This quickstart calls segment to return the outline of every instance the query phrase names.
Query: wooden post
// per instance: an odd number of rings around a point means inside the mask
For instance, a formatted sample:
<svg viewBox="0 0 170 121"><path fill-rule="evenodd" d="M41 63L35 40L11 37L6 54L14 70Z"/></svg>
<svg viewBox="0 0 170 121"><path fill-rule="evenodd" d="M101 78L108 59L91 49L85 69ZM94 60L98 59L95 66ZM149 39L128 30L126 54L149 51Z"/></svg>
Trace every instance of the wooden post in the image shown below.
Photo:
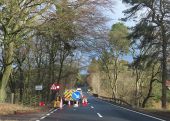
<svg viewBox="0 0 170 121"><path fill-rule="evenodd" d="M11 103L14 104L14 96L15 96L13 92L11 95Z"/></svg>

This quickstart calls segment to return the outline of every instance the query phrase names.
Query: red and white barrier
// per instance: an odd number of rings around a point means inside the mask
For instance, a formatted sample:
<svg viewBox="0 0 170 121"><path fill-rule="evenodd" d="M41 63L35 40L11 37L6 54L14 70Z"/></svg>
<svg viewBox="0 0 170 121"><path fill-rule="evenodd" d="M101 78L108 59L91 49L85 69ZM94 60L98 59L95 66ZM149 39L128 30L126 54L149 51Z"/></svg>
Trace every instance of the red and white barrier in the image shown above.
<svg viewBox="0 0 170 121"><path fill-rule="evenodd" d="M87 98L84 96L82 100L82 104L83 106L87 106L88 104Z"/></svg>
<svg viewBox="0 0 170 121"><path fill-rule="evenodd" d="M71 104L70 99L68 102L68 105L70 108Z"/></svg>
<svg viewBox="0 0 170 121"><path fill-rule="evenodd" d="M60 105L60 109L64 108L63 107L63 101L61 97Z"/></svg>

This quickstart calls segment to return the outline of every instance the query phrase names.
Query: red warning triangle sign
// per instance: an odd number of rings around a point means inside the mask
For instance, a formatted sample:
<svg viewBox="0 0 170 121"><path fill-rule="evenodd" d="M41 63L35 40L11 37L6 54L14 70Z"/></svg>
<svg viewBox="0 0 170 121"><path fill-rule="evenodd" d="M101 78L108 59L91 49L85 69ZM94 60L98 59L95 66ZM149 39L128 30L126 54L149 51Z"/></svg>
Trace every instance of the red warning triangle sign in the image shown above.
<svg viewBox="0 0 170 121"><path fill-rule="evenodd" d="M51 88L49 89L54 90L59 90L60 88L60 86L56 84L52 84Z"/></svg>

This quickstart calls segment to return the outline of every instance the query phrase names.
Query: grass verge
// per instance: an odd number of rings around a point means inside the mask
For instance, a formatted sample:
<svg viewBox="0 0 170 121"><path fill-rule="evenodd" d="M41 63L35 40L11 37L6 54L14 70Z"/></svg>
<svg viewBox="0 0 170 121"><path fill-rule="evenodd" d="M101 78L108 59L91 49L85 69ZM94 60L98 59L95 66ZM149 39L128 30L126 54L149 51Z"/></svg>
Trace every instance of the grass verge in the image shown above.
<svg viewBox="0 0 170 121"><path fill-rule="evenodd" d="M26 113L30 113L37 112L41 110L40 108L28 107L22 105L14 104L4 103L0 103L0 115L6 115L15 114Z"/></svg>

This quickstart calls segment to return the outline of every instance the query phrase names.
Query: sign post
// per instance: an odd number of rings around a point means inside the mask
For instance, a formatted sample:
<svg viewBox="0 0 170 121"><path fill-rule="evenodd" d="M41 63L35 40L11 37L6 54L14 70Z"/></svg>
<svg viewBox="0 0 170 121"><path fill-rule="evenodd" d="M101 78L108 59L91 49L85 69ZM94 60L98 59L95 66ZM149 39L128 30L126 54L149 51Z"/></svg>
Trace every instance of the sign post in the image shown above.
<svg viewBox="0 0 170 121"><path fill-rule="evenodd" d="M50 90L52 90L51 100L54 100L56 98L56 94L58 96L59 95L60 85L55 83L53 83L50 88Z"/></svg>
<svg viewBox="0 0 170 121"><path fill-rule="evenodd" d="M41 92L43 89L43 85L36 85L35 88L37 96L37 98L40 105L40 102L42 102L42 96Z"/></svg>
<svg viewBox="0 0 170 121"><path fill-rule="evenodd" d="M77 91L72 94L72 98L76 101L76 104L73 106L78 107L78 103L80 98L81 98L81 96L80 92Z"/></svg>

